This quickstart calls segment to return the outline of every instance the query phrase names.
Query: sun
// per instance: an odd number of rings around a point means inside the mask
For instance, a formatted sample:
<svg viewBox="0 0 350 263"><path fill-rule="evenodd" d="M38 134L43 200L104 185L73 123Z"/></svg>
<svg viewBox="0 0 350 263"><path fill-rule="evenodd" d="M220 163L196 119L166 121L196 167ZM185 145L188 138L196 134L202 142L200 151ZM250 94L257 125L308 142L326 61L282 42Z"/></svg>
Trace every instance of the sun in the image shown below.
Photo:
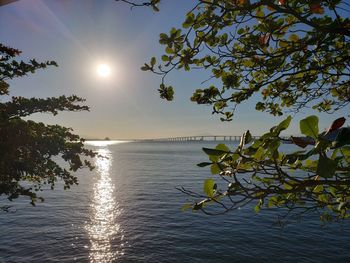
<svg viewBox="0 0 350 263"><path fill-rule="evenodd" d="M111 72L111 70L110 66L109 66L106 64L100 64L99 66L98 64L97 70L97 74L101 77L106 77L110 76Z"/></svg>

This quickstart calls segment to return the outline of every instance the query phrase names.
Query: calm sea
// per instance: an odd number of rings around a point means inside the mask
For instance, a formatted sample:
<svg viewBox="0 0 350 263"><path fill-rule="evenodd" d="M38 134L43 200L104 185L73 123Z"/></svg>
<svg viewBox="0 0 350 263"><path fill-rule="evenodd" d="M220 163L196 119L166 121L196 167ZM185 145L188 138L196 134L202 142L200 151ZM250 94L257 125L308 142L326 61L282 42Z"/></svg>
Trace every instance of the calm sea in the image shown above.
<svg viewBox="0 0 350 263"><path fill-rule="evenodd" d="M299 262L350 262L350 222L338 223L322 226L316 216L308 216L302 221L289 224L282 228L276 224L277 219L275 212L263 211L256 215L249 206L225 215L212 217L199 213L181 212L182 204L186 202L187 197L174 188L180 185L201 192L203 180L211 176L206 168L199 168L194 165L207 159L201 151L202 146L214 147L216 142L172 143L127 143L89 146L109 159L95 159L96 168L93 172L83 171L78 174L80 184L68 191L58 189L54 191L44 191L45 202L32 207L27 200L19 200L12 203L17 211L8 213L0 212L0 262L102 262Z"/></svg>

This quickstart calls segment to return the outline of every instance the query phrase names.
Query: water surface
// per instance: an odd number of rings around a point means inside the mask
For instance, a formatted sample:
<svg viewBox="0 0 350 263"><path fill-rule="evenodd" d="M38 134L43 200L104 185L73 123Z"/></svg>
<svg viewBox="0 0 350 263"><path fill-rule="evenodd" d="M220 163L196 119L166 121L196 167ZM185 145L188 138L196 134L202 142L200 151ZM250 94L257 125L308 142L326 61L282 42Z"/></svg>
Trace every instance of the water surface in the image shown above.
<svg viewBox="0 0 350 263"><path fill-rule="evenodd" d="M283 228L278 226L275 212L254 213L251 207L246 207L223 216L209 217L199 213L181 212L181 208L187 197L175 189L176 186L184 186L193 190L202 191L202 181L211 176L206 168L197 168L195 164L206 160L206 156L200 150L202 146L214 147L216 143L212 142L144 143L139 142L108 145L97 143L91 147L108 158L94 160L96 168L93 172L83 171L78 172L80 184L68 191L60 190L42 192L46 200L33 208L25 198L12 203L16 209L15 213L0 213L0 262L171 262L350 262L350 226L349 222L332 224L322 228L317 216L309 216L299 223L289 224Z"/></svg>

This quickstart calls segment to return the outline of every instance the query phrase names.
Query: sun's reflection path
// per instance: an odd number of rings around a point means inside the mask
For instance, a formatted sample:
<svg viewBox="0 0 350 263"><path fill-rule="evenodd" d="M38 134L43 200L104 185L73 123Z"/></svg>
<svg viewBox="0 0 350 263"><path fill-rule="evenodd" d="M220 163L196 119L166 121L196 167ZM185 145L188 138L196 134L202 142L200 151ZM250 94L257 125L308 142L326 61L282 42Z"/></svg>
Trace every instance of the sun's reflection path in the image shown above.
<svg viewBox="0 0 350 263"><path fill-rule="evenodd" d="M97 151L99 155L107 157L105 158L96 158L95 161L96 170L98 174L97 181L94 183L93 198L91 205L91 210L90 223L86 226L91 244L89 257L91 262L105 263L114 261L115 259L124 254L123 247L123 231L120 225L117 221L117 219L121 212L113 194L114 192L114 186L110 174L110 169L113 161L113 157L110 151L106 148L102 148Z"/></svg>

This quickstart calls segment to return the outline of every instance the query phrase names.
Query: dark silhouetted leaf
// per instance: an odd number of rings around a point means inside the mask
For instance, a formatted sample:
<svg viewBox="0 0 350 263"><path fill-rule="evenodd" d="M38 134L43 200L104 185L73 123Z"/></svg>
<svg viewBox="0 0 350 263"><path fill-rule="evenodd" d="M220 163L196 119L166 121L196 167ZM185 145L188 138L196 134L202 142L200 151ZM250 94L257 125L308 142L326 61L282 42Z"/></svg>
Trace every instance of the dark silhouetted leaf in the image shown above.
<svg viewBox="0 0 350 263"><path fill-rule="evenodd" d="M320 176L324 178L330 178L334 176L336 170L336 166L337 166L335 161L326 157L322 155L321 154L318 161L317 174Z"/></svg>
<svg viewBox="0 0 350 263"><path fill-rule="evenodd" d="M334 131L342 127L346 120L344 117L343 117L336 119L331 125L327 131L327 133L333 132Z"/></svg>
<svg viewBox="0 0 350 263"><path fill-rule="evenodd" d="M308 137L293 137L292 135L291 139L292 137L292 142L296 145L300 147L304 148L309 145L314 145L315 143L316 142L312 139Z"/></svg>
<svg viewBox="0 0 350 263"><path fill-rule="evenodd" d="M210 165L213 163L207 162L203 162L196 165L200 167L205 167Z"/></svg>

